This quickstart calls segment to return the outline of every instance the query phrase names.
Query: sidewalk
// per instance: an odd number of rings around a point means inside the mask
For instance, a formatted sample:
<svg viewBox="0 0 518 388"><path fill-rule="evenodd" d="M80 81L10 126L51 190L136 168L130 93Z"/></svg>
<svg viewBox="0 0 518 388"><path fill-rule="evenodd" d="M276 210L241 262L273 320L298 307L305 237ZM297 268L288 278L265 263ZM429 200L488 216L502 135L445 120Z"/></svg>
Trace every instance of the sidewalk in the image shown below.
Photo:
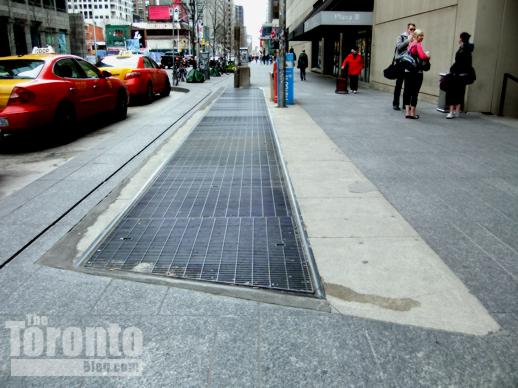
<svg viewBox="0 0 518 388"><path fill-rule="evenodd" d="M419 102L420 120L406 120L402 113L391 110L391 95L362 87L357 95L338 95L334 93L334 80L311 73L308 81L300 82L297 77L295 87L296 105L283 109L270 105L275 124L320 273L325 283L329 301L340 313L469 334L488 334L515 330L517 318L518 268L518 120L494 118L472 113L455 120L448 120L429 103ZM254 66L252 70L254 84L268 88L264 66ZM510 344L516 344L516 332L508 339Z"/></svg>
<svg viewBox="0 0 518 388"><path fill-rule="evenodd" d="M21 320L33 313L47 316L51 327L105 327L111 323L140 329L144 333L143 376L134 378L118 377L10 377L9 330L0 330L0 386L235 386L244 387L445 386L515 386L518 380L517 238L518 154L518 130L511 120L509 125L471 114L464 120L447 121L428 104L420 104L421 120L406 120L391 108L390 95L362 88L359 95L335 95L333 80L309 74L307 83L296 82L297 105L285 110L269 107L319 269L325 281L336 274L328 291L329 299L337 314L285 307L157 285L83 274L34 264L59 239L108 193L99 193L57 223L0 271L1 293L0 317L5 321ZM435 315L432 308L419 317L410 315L436 301L428 295L441 295L453 317ZM251 69L253 86L266 86L268 67L254 64ZM179 140L173 136L163 146L152 149L155 158L166 156ZM355 242L346 252L339 244L329 251L327 243ZM54 171L58 175L80 162L72 160ZM19 207L23 199L11 199L5 211ZM424 278L421 264L429 260L429 273L435 277ZM37 180L30 188L37 194L46 180ZM136 193L121 192L121 201L130 201ZM4 224L5 236L1 241L8 241L8 225ZM398 260L401 251L407 252L403 260ZM159 123L167 127L164 116ZM411 284L399 284L407 278Z"/></svg>

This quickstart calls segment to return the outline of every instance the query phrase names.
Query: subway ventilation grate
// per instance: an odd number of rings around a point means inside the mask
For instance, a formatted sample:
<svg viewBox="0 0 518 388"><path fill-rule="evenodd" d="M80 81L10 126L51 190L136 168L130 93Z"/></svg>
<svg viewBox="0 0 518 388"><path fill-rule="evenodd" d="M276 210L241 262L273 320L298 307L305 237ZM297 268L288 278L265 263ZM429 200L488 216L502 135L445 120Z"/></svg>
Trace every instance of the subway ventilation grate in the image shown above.
<svg viewBox="0 0 518 388"><path fill-rule="evenodd" d="M84 264L86 268L104 271L122 271L178 278L289 291L308 295L314 292L308 263L302 249L301 236L294 221L284 179L275 146L273 132L262 93L256 89L225 92L184 143L163 168L148 189L135 203Z"/></svg>

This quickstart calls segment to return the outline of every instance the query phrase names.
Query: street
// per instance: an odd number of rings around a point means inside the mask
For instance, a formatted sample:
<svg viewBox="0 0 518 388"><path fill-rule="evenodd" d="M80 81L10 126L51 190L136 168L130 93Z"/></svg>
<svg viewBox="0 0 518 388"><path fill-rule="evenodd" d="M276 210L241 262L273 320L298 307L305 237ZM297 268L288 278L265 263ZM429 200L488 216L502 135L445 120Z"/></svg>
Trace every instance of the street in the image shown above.
<svg viewBox="0 0 518 388"><path fill-rule="evenodd" d="M124 128L117 123L111 123L106 117L98 116L85 123L79 123L80 131L69 137L65 136L57 137L44 130L36 130L29 133L23 133L5 137L0 140L0 155L2 155L2 162L0 168L0 199L7 196L46 174L87 150L101 146L108 137L113 138L122 143L128 138ZM171 105L178 105L183 103L187 97L186 93L176 91L166 98L157 97L153 103L148 105L135 103L130 106L127 121L129 126L133 125L137 119L148 121L153 119L154 115ZM170 78L173 70L167 70ZM179 87L184 87L186 83L181 83Z"/></svg>

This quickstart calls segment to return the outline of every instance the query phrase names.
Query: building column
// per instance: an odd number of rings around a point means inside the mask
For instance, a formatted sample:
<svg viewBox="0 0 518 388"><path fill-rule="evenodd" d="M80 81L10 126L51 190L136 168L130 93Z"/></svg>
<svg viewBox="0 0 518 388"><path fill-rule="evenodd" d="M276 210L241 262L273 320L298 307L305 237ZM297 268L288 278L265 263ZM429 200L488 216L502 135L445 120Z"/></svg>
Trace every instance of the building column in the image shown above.
<svg viewBox="0 0 518 388"><path fill-rule="evenodd" d="M24 24L25 39L27 48L27 52L30 53L32 52L32 38L30 28L30 22L27 20Z"/></svg>
<svg viewBox="0 0 518 388"><path fill-rule="evenodd" d="M14 23L13 19L9 18L7 22L7 29L8 35L9 47L11 55L16 55L16 47L14 33Z"/></svg>

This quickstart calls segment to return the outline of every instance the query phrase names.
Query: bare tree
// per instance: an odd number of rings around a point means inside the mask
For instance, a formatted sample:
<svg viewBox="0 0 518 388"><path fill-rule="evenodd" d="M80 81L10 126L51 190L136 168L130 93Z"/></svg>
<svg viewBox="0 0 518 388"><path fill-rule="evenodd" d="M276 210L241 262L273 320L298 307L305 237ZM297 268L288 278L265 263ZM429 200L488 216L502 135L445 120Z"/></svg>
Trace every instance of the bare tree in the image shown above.
<svg viewBox="0 0 518 388"><path fill-rule="evenodd" d="M209 0L184 0L184 8L188 16L191 26L189 33L190 33L191 37L192 52L195 57L198 53L199 41L199 37L197 32L198 26L202 19L206 1Z"/></svg>
<svg viewBox="0 0 518 388"><path fill-rule="evenodd" d="M209 0L206 4L205 9L208 19L210 22L210 28L209 45L212 49L213 57L217 56L216 55L217 46L220 44L222 36L220 32L224 27L224 21L222 17L224 9L224 1L220 0Z"/></svg>

